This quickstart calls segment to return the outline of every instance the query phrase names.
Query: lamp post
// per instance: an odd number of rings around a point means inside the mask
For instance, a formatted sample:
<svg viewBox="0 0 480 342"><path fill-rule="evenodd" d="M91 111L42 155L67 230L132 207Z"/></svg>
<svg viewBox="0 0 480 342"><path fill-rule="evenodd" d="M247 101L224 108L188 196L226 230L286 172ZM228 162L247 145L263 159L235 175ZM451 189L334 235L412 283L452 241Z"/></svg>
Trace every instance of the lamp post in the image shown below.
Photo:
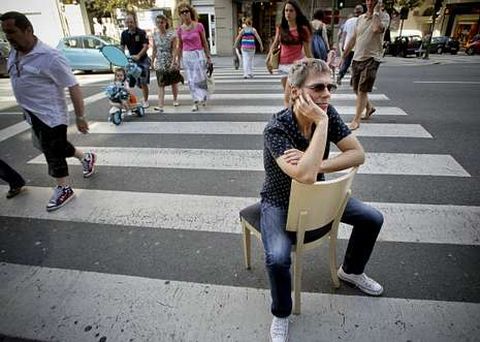
<svg viewBox="0 0 480 342"><path fill-rule="evenodd" d="M435 29L435 24L437 16L438 11L439 11L443 4L443 0L435 0L434 10L432 16L432 22L431 26L430 33L427 39L424 57L422 58L426 59L429 59L429 48L431 41L434 29Z"/></svg>

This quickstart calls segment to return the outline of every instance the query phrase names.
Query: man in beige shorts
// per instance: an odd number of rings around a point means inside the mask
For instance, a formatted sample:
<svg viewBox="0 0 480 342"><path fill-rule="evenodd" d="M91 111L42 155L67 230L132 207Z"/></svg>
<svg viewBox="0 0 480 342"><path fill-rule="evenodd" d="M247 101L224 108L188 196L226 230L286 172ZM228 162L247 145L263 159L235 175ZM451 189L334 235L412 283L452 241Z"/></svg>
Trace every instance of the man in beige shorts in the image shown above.
<svg viewBox="0 0 480 342"><path fill-rule="evenodd" d="M368 98L368 93L372 91L379 65L383 55L383 39L384 33L389 24L390 19L388 14L381 10L382 4L380 1L372 0L366 0L367 12L362 15L358 18L353 36L348 42L343 55L347 56L354 46L355 49L352 66L352 74L351 83L356 94L356 110L354 120L348 125L351 130L359 128L363 112L365 111L365 119L369 119L371 115L375 112L375 108L370 102Z"/></svg>

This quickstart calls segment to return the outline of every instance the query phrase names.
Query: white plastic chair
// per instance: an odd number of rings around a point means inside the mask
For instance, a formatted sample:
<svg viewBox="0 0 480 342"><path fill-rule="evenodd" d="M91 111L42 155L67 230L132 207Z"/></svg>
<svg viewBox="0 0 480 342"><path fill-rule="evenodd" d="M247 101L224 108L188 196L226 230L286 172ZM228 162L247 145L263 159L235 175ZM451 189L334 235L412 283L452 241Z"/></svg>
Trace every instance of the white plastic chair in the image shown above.
<svg viewBox="0 0 480 342"><path fill-rule="evenodd" d="M293 283L294 299L293 314L300 314L301 308L300 291L301 293L302 260L303 252L320 246L324 241L329 240L329 262L331 277L335 288L341 286L337 275L336 254L336 242L340 220L351 193L351 185L358 168L352 168L347 174L333 180L318 182L311 184L305 184L292 180L286 228L287 231L295 232L295 243L292 249L293 259ZM243 209L240 213L240 217L243 235L244 260L247 269L250 269L251 249L251 234L261 240L260 217L260 202Z"/></svg>

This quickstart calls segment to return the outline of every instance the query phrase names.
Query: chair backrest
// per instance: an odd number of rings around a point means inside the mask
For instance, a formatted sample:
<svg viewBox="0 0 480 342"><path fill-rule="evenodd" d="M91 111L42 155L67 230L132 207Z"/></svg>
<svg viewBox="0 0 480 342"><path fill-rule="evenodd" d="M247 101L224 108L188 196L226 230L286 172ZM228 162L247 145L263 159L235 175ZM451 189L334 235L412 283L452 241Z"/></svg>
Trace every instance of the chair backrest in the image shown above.
<svg viewBox="0 0 480 342"><path fill-rule="evenodd" d="M359 168L355 167L350 170L348 174L332 180L319 182L312 184L305 184L292 180L286 228L287 231L296 231L302 228L307 231L322 227L333 221L336 217L343 204L346 197L349 193L354 176ZM299 228L299 223L303 226Z"/></svg>

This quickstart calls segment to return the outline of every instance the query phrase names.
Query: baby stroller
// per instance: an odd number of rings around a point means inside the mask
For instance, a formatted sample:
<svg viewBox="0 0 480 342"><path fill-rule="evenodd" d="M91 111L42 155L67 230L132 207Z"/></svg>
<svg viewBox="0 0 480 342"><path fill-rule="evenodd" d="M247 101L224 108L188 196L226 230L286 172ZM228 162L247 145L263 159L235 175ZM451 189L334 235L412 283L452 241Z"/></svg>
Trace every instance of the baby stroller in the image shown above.
<svg viewBox="0 0 480 342"><path fill-rule="evenodd" d="M121 102L127 102L130 110L138 116L142 118L145 114L145 110L141 104L137 103L134 96L132 95L124 88L115 84L112 84L107 87L105 91L110 100L111 107L109 113L109 121L116 125L120 125L122 122L126 111ZM114 45L105 45L100 50L107 60L113 65L121 67L125 69L126 75L128 78L130 76L136 78L140 77L142 71L140 67L124 54L124 52Z"/></svg>

